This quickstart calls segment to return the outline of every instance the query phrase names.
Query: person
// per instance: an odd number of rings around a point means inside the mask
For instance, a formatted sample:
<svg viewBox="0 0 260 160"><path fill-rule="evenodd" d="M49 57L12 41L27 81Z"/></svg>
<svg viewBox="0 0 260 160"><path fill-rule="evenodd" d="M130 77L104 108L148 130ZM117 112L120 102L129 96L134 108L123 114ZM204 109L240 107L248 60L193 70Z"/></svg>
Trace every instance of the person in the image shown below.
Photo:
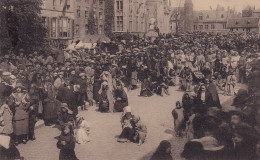
<svg viewBox="0 0 260 160"><path fill-rule="evenodd" d="M174 110L173 108L172 115L174 119L174 129L176 133L176 137L182 136L182 132L184 129L184 110L179 101L176 102L176 107Z"/></svg>
<svg viewBox="0 0 260 160"><path fill-rule="evenodd" d="M122 128L122 131L117 140L117 141L122 143L126 142L130 142L133 141L134 134L133 121L132 122L133 116L131 112L131 108L132 107L128 106L126 107L125 107L122 115L121 116L121 120L120 120Z"/></svg>
<svg viewBox="0 0 260 160"><path fill-rule="evenodd" d="M52 83L51 79L48 75L45 79L44 91L43 96L43 116L44 122L46 126L50 126L56 123L57 119L57 113L58 109L57 106L57 102L55 98L56 94L55 88L53 84Z"/></svg>
<svg viewBox="0 0 260 160"><path fill-rule="evenodd" d="M77 158L74 150L75 148L75 139L73 135L73 129L71 125L66 125L62 126L62 132L60 136L58 137L57 148L60 149L59 158L59 160L78 160L78 158Z"/></svg>
<svg viewBox="0 0 260 160"><path fill-rule="evenodd" d="M151 76L149 75L148 74L147 78L145 78L143 82L142 81L140 96L149 97L153 95L152 91L152 87Z"/></svg>
<svg viewBox="0 0 260 160"><path fill-rule="evenodd" d="M66 103L62 103L60 108L60 112L58 114L58 124L61 126L67 123L72 123L73 125L74 121L74 116L72 111L71 111Z"/></svg>
<svg viewBox="0 0 260 160"><path fill-rule="evenodd" d="M12 123L13 113L10 108L9 106L10 102L7 97L0 97L0 139L0 159L3 160L13 160L21 158L19 150L16 147L13 142L12 136L13 132L13 125ZM5 143L6 142L8 143Z"/></svg>
<svg viewBox="0 0 260 160"><path fill-rule="evenodd" d="M109 110L109 103L108 99L107 94L108 85L106 81L105 80L102 84L102 88L101 89L102 91L99 97L99 111L102 112L108 112Z"/></svg>
<svg viewBox="0 0 260 160"><path fill-rule="evenodd" d="M24 86L20 83L17 83L16 88L16 90L11 94L10 98L13 103L14 109L13 125L14 129L15 143L17 145L22 142L22 143L26 144L28 139L27 138L29 131L29 116L27 103L29 102L29 97L25 90Z"/></svg>
<svg viewBox="0 0 260 160"><path fill-rule="evenodd" d="M137 142L139 146L143 144L145 141L147 134L147 129L146 125L144 125L140 119L140 116L134 115L133 118L133 122L135 133L134 137L133 138L133 139L136 144Z"/></svg>
<svg viewBox="0 0 260 160"><path fill-rule="evenodd" d="M29 97L30 97L28 105L29 105L29 132L28 136L29 140L35 140L35 135L34 130L37 119L36 117L37 117L39 101L39 94L37 94L36 88L35 84L31 84L30 86L29 93Z"/></svg>
<svg viewBox="0 0 260 160"><path fill-rule="evenodd" d="M226 80L225 90L224 95L232 96L235 95L235 90L234 90L236 83L236 78L233 72L231 70L230 73L227 77Z"/></svg>
<svg viewBox="0 0 260 160"><path fill-rule="evenodd" d="M117 89L116 89L114 94L115 96L114 95L115 99L114 110L116 112L122 112L124 107L128 106L128 100L127 95L124 90L122 86L121 82L117 81L119 82L116 82Z"/></svg>
<svg viewBox="0 0 260 160"><path fill-rule="evenodd" d="M82 116L78 116L76 119L76 123L75 136L76 142L80 144L89 142L90 140L89 136L90 128L89 124L88 123Z"/></svg>
<svg viewBox="0 0 260 160"><path fill-rule="evenodd" d="M172 156L171 155L171 145L169 141L165 140L164 140L162 141L161 141L158 147L153 155L150 160L173 160Z"/></svg>

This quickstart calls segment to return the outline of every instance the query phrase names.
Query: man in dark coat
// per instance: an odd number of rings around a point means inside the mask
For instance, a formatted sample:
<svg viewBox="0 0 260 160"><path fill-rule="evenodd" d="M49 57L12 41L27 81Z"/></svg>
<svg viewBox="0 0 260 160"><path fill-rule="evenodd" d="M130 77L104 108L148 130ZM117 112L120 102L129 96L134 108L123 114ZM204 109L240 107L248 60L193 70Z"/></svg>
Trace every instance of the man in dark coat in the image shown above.
<svg viewBox="0 0 260 160"><path fill-rule="evenodd" d="M71 83L69 83L69 79L66 79L65 81L65 85L60 87L58 90L57 99L58 100L63 103L66 103L68 105L69 109L73 111L74 118L76 118L76 116L78 113L77 105L76 101L76 97L73 91L73 87Z"/></svg>

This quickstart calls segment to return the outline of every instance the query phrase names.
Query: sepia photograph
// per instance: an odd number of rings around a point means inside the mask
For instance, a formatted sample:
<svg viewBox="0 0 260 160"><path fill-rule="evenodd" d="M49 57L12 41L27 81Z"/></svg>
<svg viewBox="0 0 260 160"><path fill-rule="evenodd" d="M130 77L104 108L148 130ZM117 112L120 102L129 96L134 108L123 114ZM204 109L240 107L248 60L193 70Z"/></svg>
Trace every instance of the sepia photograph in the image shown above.
<svg viewBox="0 0 260 160"><path fill-rule="evenodd" d="M0 160L260 160L260 0L0 0Z"/></svg>

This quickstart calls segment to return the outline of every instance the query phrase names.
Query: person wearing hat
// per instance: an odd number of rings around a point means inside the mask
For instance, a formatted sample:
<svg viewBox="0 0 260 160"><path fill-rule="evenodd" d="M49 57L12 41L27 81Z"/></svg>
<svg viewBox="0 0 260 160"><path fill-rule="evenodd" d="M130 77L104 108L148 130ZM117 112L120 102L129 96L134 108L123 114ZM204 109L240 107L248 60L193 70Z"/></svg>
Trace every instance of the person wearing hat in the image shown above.
<svg viewBox="0 0 260 160"><path fill-rule="evenodd" d="M78 92L76 92L77 96L77 106L82 108L80 109L82 110L87 110L87 106L86 104L87 100L87 96L86 91L87 89L86 74L83 72L79 74L80 79L79 79L77 83L79 87Z"/></svg>
<svg viewBox="0 0 260 160"><path fill-rule="evenodd" d="M58 90L57 96L56 99L61 102L67 104L69 108L73 113L74 118L76 118L76 116L78 113L77 102L76 95L74 91L74 85L72 81L71 82L69 78L67 78L66 77L64 85L65 83L65 85L60 87Z"/></svg>
<svg viewBox="0 0 260 160"><path fill-rule="evenodd" d="M14 131L15 144L17 145L20 143L27 143L27 138L29 131L29 115L28 108L27 104L29 103L29 98L28 94L23 91L25 91L25 87L20 83L17 83L14 91L11 95L10 97L12 104L12 106L14 109L13 123Z"/></svg>
<svg viewBox="0 0 260 160"><path fill-rule="evenodd" d="M58 123L61 127L62 126L68 123L72 123L73 125L74 117L73 112L69 109L67 104L65 103L61 103L60 106L60 110L58 116Z"/></svg>
<svg viewBox="0 0 260 160"><path fill-rule="evenodd" d="M123 114L122 112L120 123L121 121L122 130L121 134L120 134L118 139L117 140L117 141L122 143L126 142L130 142L133 141L134 134L133 117L132 113L131 112L131 108L130 106L126 106L123 110Z"/></svg>
<svg viewBox="0 0 260 160"><path fill-rule="evenodd" d="M119 81L116 82L116 87L117 87L115 91L114 92L114 96L115 100L114 109L115 112L122 112L124 107L128 106L128 98L126 93L123 88L122 83Z"/></svg>
<svg viewBox="0 0 260 160"><path fill-rule="evenodd" d="M56 90L53 84L52 80L50 76L46 76L45 79L45 81L43 93L43 116L44 122L46 126L51 126L51 125L56 123L57 119L57 113L58 109L57 106L57 102L55 98L56 94Z"/></svg>
<svg viewBox="0 0 260 160"><path fill-rule="evenodd" d="M54 82L54 86L56 89L57 91L61 85L64 85L64 72L60 71L62 72L58 72L58 76Z"/></svg>
<svg viewBox="0 0 260 160"><path fill-rule="evenodd" d="M99 97L99 111L102 112L108 112L109 110L109 102L107 96L108 85L107 81L104 81L101 86L102 86L101 91L101 93Z"/></svg>

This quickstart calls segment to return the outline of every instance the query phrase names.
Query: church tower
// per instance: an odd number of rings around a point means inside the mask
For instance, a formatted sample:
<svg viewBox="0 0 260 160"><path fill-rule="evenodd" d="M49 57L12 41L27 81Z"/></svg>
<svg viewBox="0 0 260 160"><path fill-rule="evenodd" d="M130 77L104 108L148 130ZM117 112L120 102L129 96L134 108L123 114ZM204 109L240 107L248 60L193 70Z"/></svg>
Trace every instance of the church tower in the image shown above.
<svg viewBox="0 0 260 160"><path fill-rule="evenodd" d="M185 0L184 7L184 32L190 32L192 31L193 21L193 5L192 0Z"/></svg>

